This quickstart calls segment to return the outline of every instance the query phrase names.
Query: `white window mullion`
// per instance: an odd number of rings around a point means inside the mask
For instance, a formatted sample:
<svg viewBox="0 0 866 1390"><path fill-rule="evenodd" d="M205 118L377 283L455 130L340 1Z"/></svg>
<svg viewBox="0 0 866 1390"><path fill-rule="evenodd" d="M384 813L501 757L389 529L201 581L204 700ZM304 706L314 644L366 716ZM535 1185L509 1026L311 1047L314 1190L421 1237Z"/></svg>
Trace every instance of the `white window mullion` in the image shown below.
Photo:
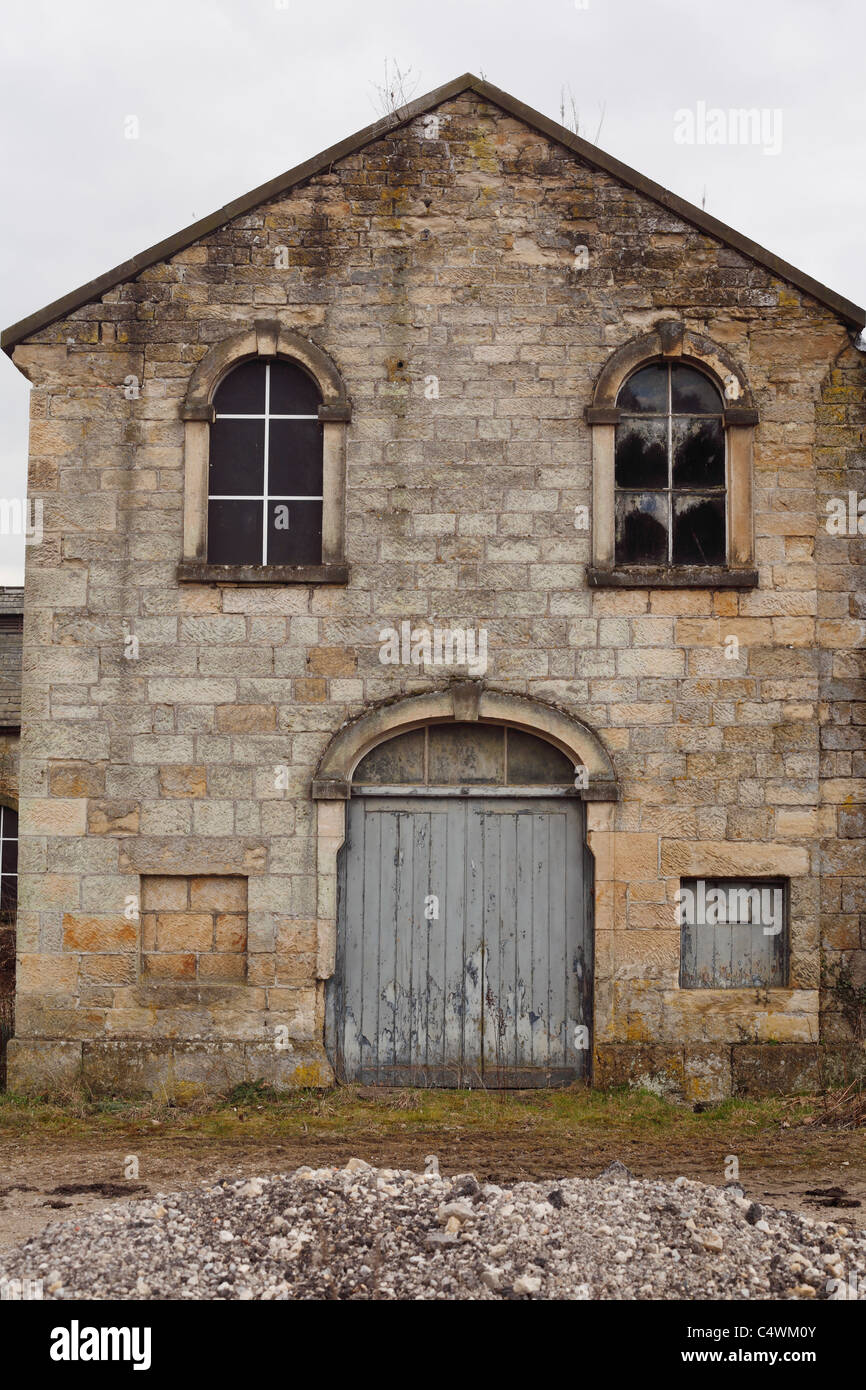
<svg viewBox="0 0 866 1390"><path fill-rule="evenodd" d="M266 363L265 386L264 445L263 506L262 564L267 565L268 508L269 502L268 494L269 482L269 418L270 396L270 363Z"/></svg>
<svg viewBox="0 0 866 1390"><path fill-rule="evenodd" d="M233 501L262 500L262 494L256 494L252 495L210 494L210 500L228 500ZM323 500L323 495L289 495L271 494L269 500L280 501Z"/></svg>

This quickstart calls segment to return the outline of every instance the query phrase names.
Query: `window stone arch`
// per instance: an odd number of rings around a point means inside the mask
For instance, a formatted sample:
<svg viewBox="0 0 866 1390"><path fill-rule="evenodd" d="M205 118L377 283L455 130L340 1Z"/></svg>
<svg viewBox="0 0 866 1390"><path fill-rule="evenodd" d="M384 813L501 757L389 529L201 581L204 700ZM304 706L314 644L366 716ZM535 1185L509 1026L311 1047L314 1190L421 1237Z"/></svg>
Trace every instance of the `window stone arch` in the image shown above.
<svg viewBox="0 0 866 1390"><path fill-rule="evenodd" d="M371 710L338 732L324 753L311 788L316 800L345 800L349 796L352 777L362 758L379 744L409 730L438 722L475 722L501 724L539 736L586 769L587 783L581 794L585 800L618 800L617 780L611 758L597 734L577 718L528 697L484 690L473 682L457 682L447 689L407 697Z"/></svg>
<svg viewBox="0 0 866 1390"><path fill-rule="evenodd" d="M712 587L749 588L757 586L758 576L754 564L753 477L753 441L758 415L746 376L731 354L710 339L687 330L679 320L664 320L650 332L629 341L614 352L599 375L586 417L592 433L593 487L592 564L586 573L591 587ZM727 564L700 570L669 567L617 566L615 560L615 433L620 414L616 399L622 386L638 368L656 361L678 361L695 366L713 379L724 399L723 421L726 439L727 471Z"/></svg>
<svg viewBox="0 0 866 1390"><path fill-rule="evenodd" d="M192 373L180 413L184 422L184 504L183 555L177 578L184 582L347 583L349 571L345 561L345 485L346 429L351 417L351 406L342 376L330 356L310 340L274 321L260 320L214 344ZM213 565L207 560L207 515L210 430L214 417L213 397L219 385L233 368L255 357L285 360L303 368L316 383L322 400L317 414L323 426L323 480L322 561L321 565Z"/></svg>

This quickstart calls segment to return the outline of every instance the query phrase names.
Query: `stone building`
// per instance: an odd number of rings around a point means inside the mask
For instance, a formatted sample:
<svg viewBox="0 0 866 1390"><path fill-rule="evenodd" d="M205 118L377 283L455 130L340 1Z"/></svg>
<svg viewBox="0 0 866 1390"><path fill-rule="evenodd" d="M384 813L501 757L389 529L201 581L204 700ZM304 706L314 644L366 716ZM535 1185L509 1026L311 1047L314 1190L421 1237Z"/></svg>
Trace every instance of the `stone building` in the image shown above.
<svg viewBox="0 0 866 1390"><path fill-rule="evenodd" d="M25 588L16 1035L9 1045L9 1084L25 1089L85 1079L94 1088L181 1090L261 1077L276 1084L377 1083L545 1085L591 1076L597 1084L651 1078L695 1098L810 1083L827 1060L849 1067L862 1055L855 989L866 973L864 550L857 522L864 479L864 311L491 85L468 75L399 111L6 330L2 345L32 384L29 496L44 503L42 543L28 547Z"/></svg>

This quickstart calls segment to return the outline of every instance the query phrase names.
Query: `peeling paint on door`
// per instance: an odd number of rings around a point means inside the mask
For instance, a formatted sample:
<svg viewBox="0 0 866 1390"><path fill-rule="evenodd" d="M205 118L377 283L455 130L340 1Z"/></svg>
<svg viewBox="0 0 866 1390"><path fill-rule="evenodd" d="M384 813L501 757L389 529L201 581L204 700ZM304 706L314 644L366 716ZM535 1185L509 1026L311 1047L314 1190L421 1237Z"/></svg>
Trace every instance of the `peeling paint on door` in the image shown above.
<svg viewBox="0 0 866 1390"><path fill-rule="evenodd" d="M591 942L592 860L584 842L584 808L578 800L468 797L464 799L406 799L373 795L354 798L348 806L347 834L340 861L336 973L327 995L328 1043L339 1078L369 1084L509 1087L566 1084L588 1074L591 1027ZM424 913L431 894L439 900L438 916Z"/></svg>

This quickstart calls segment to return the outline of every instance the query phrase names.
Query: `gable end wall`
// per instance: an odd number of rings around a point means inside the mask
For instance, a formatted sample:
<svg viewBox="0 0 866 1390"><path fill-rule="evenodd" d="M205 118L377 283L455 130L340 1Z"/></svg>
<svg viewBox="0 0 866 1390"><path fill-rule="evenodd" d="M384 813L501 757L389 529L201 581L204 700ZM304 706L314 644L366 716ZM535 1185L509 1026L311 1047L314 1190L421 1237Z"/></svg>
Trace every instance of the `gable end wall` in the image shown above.
<svg viewBox="0 0 866 1390"><path fill-rule="evenodd" d="M339 807L310 800L310 785L326 747L343 724L386 700L448 687L450 673L382 665L379 630L403 621L488 630L487 690L529 697L577 717L596 731L615 767L622 800L589 808L597 884L594 1036L597 1080L663 1074L696 1098L807 1076L819 1035L833 1043L849 1037L833 996L819 997L821 947L863 976L863 540L831 538L824 529L825 498L863 487L863 361L832 311L471 93L443 104L437 141L417 119L37 334L13 353L32 383L29 495L44 500L44 541L27 552L17 1034L10 1048L10 1083L26 1087L85 1073L93 1086L222 1086L247 1075L289 1084L324 1084L332 1074L322 1044L325 985L333 957L335 891L321 859L340 843ZM753 486L759 587L751 591L589 590L590 537L574 528L575 507L592 505L590 438L584 415L600 372L614 350L671 317L722 347L742 368L758 407ZM193 370L213 345L263 316L311 339L336 362L352 399L346 497L348 587L182 585L183 401ZM674 897L681 874L748 873L791 877L791 988L769 991L680 991ZM143 878L246 878L246 980L143 979L141 926L127 915ZM274 1051L277 1028L287 1029L291 1051ZM288 767L288 787L274 787L274 766ZM737 661L724 655L730 635L741 643ZM587 246L588 265L576 269L575 247Z"/></svg>

